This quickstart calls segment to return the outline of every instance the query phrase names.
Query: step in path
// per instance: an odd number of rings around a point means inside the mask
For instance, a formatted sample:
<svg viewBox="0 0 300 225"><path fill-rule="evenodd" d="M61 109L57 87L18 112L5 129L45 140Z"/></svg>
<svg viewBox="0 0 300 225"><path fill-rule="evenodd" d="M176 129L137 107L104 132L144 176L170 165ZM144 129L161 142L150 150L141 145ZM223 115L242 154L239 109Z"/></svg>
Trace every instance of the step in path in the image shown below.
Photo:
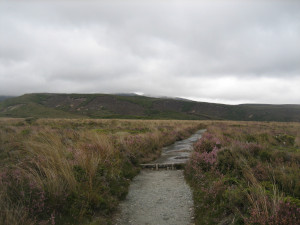
<svg viewBox="0 0 300 225"><path fill-rule="evenodd" d="M163 148L161 157L152 163L140 165L145 169L141 171L141 173L134 178L129 188L129 192L125 200L120 204L119 211L115 216L113 224L118 225L188 225L193 224L193 203L192 194L190 188L185 181L183 171L181 169L188 159L192 150L193 143L200 138L202 134L205 130L200 130L189 138L181 141L175 142L173 145Z"/></svg>

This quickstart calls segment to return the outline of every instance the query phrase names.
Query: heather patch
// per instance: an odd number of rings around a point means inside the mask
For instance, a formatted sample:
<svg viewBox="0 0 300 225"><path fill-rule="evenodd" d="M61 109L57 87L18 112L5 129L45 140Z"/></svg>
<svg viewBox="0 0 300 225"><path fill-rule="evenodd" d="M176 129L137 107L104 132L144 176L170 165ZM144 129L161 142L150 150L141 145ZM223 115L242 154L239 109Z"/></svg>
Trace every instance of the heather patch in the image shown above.
<svg viewBox="0 0 300 225"><path fill-rule="evenodd" d="M299 189L300 184L299 157L299 146L295 140L299 140L299 124L235 122L215 122L208 126L206 134L194 144L194 152L186 167L185 174L194 191L195 210L196 224L277 224L297 224L300 218Z"/></svg>

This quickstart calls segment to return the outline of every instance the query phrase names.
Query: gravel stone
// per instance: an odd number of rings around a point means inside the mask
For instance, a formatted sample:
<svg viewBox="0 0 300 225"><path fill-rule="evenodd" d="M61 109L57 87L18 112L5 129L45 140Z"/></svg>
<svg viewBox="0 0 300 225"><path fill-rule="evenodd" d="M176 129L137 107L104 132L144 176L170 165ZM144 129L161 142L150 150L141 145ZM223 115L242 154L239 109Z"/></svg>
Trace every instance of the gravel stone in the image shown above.
<svg viewBox="0 0 300 225"><path fill-rule="evenodd" d="M118 225L189 225L193 224L193 202L192 193L190 188L185 181L184 177L183 170L153 170L148 169L140 171L142 172L134 178L129 188L129 192L125 200L120 204L118 212L114 217L113 224ZM161 157L154 162L156 163L165 163L186 162L192 150L193 143L200 138L202 134L205 130L200 130L189 138L181 141L175 142L174 144L164 148Z"/></svg>
<svg viewBox="0 0 300 225"><path fill-rule="evenodd" d="M120 211L116 216L114 224L119 225L186 225L191 224L191 219L193 216L193 203L192 194L189 186L186 184L182 170L164 170L158 171L144 170L137 176L135 178L130 186L129 193L125 201L120 204Z"/></svg>

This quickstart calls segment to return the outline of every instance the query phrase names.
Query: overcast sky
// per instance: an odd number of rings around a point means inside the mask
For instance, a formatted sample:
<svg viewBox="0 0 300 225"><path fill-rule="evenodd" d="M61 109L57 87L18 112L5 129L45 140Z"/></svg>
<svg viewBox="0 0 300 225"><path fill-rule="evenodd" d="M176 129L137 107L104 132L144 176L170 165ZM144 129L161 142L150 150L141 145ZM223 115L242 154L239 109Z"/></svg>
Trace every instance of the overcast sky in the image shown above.
<svg viewBox="0 0 300 225"><path fill-rule="evenodd" d="M134 92L162 96L177 96L202 101L236 104L241 103L253 103L300 104L300 1L252 1L248 0L230 1L199 0L195 1L152 1L125 1L93 1L24 1L0 0L0 95L17 95L36 92L84 93L113 93Z"/></svg>

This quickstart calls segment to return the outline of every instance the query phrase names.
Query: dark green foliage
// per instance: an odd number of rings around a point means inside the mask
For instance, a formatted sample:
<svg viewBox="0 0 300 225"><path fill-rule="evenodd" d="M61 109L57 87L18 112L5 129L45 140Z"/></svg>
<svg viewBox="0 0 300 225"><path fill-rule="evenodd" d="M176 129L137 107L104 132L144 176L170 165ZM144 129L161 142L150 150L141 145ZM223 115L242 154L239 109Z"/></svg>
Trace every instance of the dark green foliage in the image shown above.
<svg viewBox="0 0 300 225"><path fill-rule="evenodd" d="M188 112L192 110L193 108L197 103L196 102L192 102L186 101L188 102L184 102L182 107L182 111L184 112Z"/></svg>
<svg viewBox="0 0 300 225"><path fill-rule="evenodd" d="M86 182L87 180L87 176L86 172L82 167L78 165L74 165L73 169L75 177L75 179L79 182Z"/></svg>
<svg viewBox="0 0 300 225"><path fill-rule="evenodd" d="M217 168L221 173L225 174L229 173L233 176L236 177L240 177L242 173L241 167L239 165L236 159L236 158L233 154L230 149L225 149L218 153L218 159Z"/></svg>
<svg viewBox="0 0 300 225"><path fill-rule="evenodd" d="M280 144L289 146L293 146L295 142L295 137L290 135L284 134L281 134L277 135L274 137Z"/></svg>
<svg viewBox="0 0 300 225"><path fill-rule="evenodd" d="M130 102L141 106L146 108L151 109L153 102L157 101L159 99L155 98L151 98L142 96L115 96L117 99Z"/></svg>
<svg viewBox="0 0 300 225"><path fill-rule="evenodd" d="M267 151L261 151L259 155L259 156L261 160L261 161L265 162L269 162L271 159L271 154Z"/></svg>
<svg viewBox="0 0 300 225"><path fill-rule="evenodd" d="M257 140L255 136L250 134L247 134L245 138L246 140L246 142L257 142Z"/></svg>

